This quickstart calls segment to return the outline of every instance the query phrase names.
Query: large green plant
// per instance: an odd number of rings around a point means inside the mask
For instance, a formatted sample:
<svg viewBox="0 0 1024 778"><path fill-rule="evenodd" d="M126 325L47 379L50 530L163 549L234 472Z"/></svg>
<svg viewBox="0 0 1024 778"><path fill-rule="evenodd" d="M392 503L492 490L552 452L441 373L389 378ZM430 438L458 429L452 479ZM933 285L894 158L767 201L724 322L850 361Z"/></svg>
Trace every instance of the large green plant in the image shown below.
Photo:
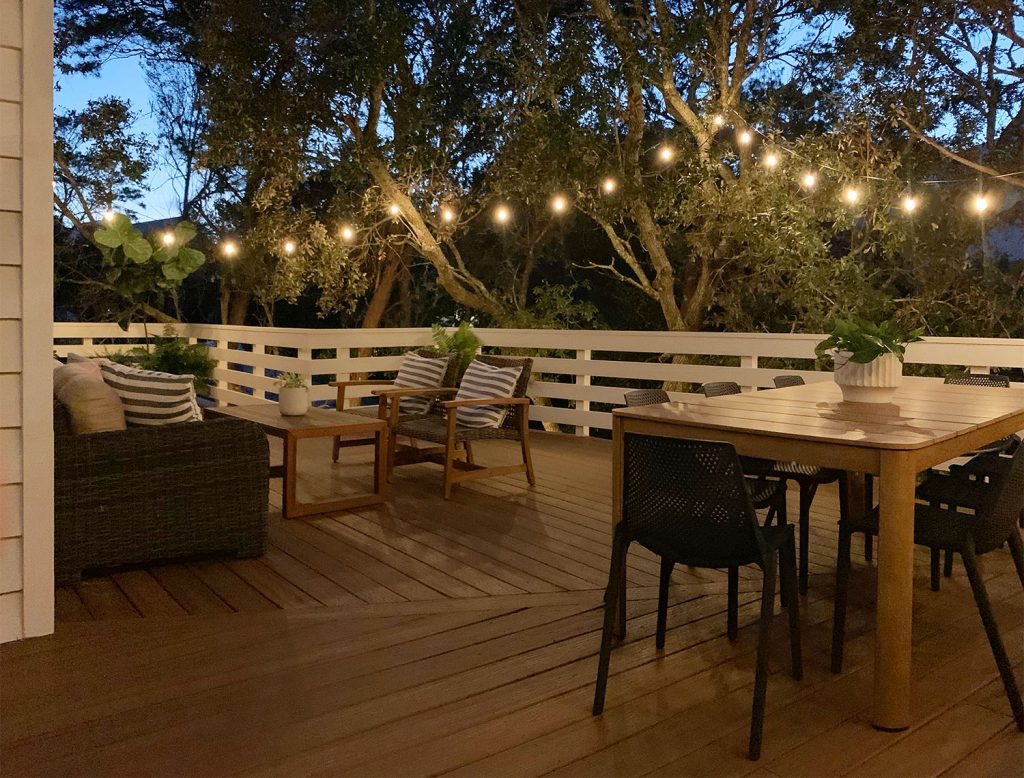
<svg viewBox="0 0 1024 778"><path fill-rule="evenodd" d="M438 324L432 325L432 338L436 349L443 354L454 353L458 355L459 365L458 377L460 379L477 353L481 344L480 340L473 331L469 322L462 321L453 332L449 333L446 328Z"/></svg>
<svg viewBox="0 0 1024 778"><path fill-rule="evenodd" d="M833 356L834 352L849 352L848 360L855 363L866 364L883 355L890 353L896 355L900 362L904 361L906 344L922 340L923 328L907 329L888 319L876 324L857 318L850 319L837 319L829 336L816 345L815 352L819 358L828 358Z"/></svg>
<svg viewBox="0 0 1024 778"><path fill-rule="evenodd" d="M120 353L111 353L106 355L111 361L138 366L144 369L180 375L193 375L197 393L203 393L208 389L210 380L217 362L209 356L207 346L201 343L189 344L187 340L178 336L172 327L166 327L163 337L155 337L151 346L138 346Z"/></svg>
<svg viewBox="0 0 1024 778"><path fill-rule="evenodd" d="M166 295L175 295L183 280L205 263L204 253L187 246L197 235L196 227L188 221L179 222L173 229L163 234L146 236L123 214L115 213L106 218L107 226L96 231L93 238L103 253L105 281L125 299L127 306L119 315L118 322L124 330L143 304L150 304L160 307Z"/></svg>

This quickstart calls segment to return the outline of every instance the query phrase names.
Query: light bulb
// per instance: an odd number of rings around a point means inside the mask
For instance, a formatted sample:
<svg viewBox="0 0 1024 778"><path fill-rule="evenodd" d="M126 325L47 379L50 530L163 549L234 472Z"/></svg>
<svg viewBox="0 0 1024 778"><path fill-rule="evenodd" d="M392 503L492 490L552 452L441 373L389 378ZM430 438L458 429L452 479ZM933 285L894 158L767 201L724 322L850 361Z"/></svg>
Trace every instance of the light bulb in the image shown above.
<svg viewBox="0 0 1024 778"><path fill-rule="evenodd" d="M441 211L441 217L444 222L449 223L454 221L456 216L454 211L448 207L444 207Z"/></svg>
<svg viewBox="0 0 1024 778"><path fill-rule="evenodd" d="M115 218L116 212L109 208L104 211L102 215L102 219L106 222L110 222Z"/></svg>
<svg viewBox="0 0 1024 778"><path fill-rule="evenodd" d="M56 191L58 187L58 183L56 179L52 179L52 187L54 191Z"/></svg>
<svg viewBox="0 0 1024 778"><path fill-rule="evenodd" d="M389 214L392 216L398 216L400 213L400 208L398 204L392 203L389 207Z"/></svg>
<svg viewBox="0 0 1024 778"><path fill-rule="evenodd" d="M770 169L774 169L779 163L779 158L777 154L770 152L763 158L763 163L766 167Z"/></svg>
<svg viewBox="0 0 1024 778"><path fill-rule="evenodd" d="M973 208L977 213L981 214L988 210L990 204L987 195L983 194L977 194L973 200Z"/></svg>
<svg viewBox="0 0 1024 778"><path fill-rule="evenodd" d="M294 253L296 249L296 245L294 241L290 240L285 240L282 246L284 253L290 255Z"/></svg>
<svg viewBox="0 0 1024 778"><path fill-rule="evenodd" d="M674 153L673 149L669 145L664 145L660 147L658 153L659 159L664 162L669 162L673 159Z"/></svg>
<svg viewBox="0 0 1024 778"><path fill-rule="evenodd" d="M858 190L854 188L850 187L844 191L843 197L848 203L852 205L858 202L860 198L860 194Z"/></svg>
<svg viewBox="0 0 1024 778"><path fill-rule="evenodd" d="M355 231L351 226L347 225L343 225L340 230L340 234L341 238L345 241L351 241L355 236Z"/></svg>
<svg viewBox="0 0 1024 778"><path fill-rule="evenodd" d="M618 185L617 181L614 178L608 177L603 180L601 185L602 191L606 194L610 194L615 192Z"/></svg>
<svg viewBox="0 0 1024 778"><path fill-rule="evenodd" d="M817 182L817 177L814 173L810 172L806 172L803 176L801 180L801 184L804 188L811 189L815 187Z"/></svg>
<svg viewBox="0 0 1024 778"><path fill-rule="evenodd" d="M234 257L238 252L238 246L233 240L226 240L221 245L221 251L225 257Z"/></svg>
<svg viewBox="0 0 1024 778"><path fill-rule="evenodd" d="M917 198L911 195L907 195L902 198L901 205L904 211L909 214L913 213L917 209L919 202Z"/></svg>
<svg viewBox="0 0 1024 778"><path fill-rule="evenodd" d="M165 246L173 245L175 241L175 237L173 233L169 231L163 233L162 237L162 241Z"/></svg>
<svg viewBox="0 0 1024 778"><path fill-rule="evenodd" d="M551 199L550 204L551 209L556 213L564 213L568 206L568 201L563 195L556 195Z"/></svg>
<svg viewBox="0 0 1024 778"><path fill-rule="evenodd" d="M748 145L752 142L753 138L752 134L749 131L745 130L740 132L737 138L739 144L744 146Z"/></svg>
<svg viewBox="0 0 1024 778"><path fill-rule="evenodd" d="M511 217L511 212L507 206L503 205L498 205L494 211L494 218L496 222L503 224L508 222Z"/></svg>
<svg viewBox="0 0 1024 778"><path fill-rule="evenodd" d="M723 116L720 114L715 114L712 118L712 122L713 126L720 128L724 125L725 121Z"/></svg>

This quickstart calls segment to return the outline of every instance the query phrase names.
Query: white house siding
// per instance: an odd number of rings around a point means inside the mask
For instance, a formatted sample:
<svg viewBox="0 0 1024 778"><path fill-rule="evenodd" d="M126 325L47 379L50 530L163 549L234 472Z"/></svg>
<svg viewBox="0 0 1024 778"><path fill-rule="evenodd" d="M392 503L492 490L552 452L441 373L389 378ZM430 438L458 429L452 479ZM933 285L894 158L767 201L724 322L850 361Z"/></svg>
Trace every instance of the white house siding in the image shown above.
<svg viewBox="0 0 1024 778"><path fill-rule="evenodd" d="M52 4L46 0L0 0L0 642L53 632L53 511L52 362L52 65L53 22Z"/></svg>

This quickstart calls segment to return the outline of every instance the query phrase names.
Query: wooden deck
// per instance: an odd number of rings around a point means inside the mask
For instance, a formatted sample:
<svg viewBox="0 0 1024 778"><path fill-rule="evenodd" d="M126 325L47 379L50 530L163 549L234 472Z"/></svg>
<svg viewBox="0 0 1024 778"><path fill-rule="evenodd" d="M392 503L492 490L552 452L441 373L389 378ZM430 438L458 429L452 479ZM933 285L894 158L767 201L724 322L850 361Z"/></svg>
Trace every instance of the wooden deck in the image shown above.
<svg viewBox="0 0 1024 778"><path fill-rule="evenodd" d="M748 570L741 585L741 631L736 644L725 639L725 575L719 572L676 570L665 651L654 648L657 565L649 555L631 552L628 639L613 653L606 711L599 719L590 716L609 542L610 446L607 441L536 433L533 447L540 485L532 491L516 476L458 487L451 502L441 500L439 470L427 464L398 471L390 506L286 523L272 516L271 548L262 560L201 561L117 572L59 590L57 635L0 647L0 770L5 775L306 775L560 774L567 775L1019 775L1024 769L1024 736L1016 732L962 569L935 594L927 590L927 557L919 552L914 621L914 726L902 734L879 733L870 727L873 573L856 550L845 673L833 677L827 670L835 544L835 492L824 488L815 503L810 594L803 600L805 679L797 684L786 675L785 629L778 629L762 761L746 761L760 574ZM1024 678L1024 599L1007 553L986 555L984 573L1019 678ZM314 441L300 452L304 489L313 496L346 488L369 468L329 462L329 441ZM495 442L477 449L479 459L515 453Z"/></svg>

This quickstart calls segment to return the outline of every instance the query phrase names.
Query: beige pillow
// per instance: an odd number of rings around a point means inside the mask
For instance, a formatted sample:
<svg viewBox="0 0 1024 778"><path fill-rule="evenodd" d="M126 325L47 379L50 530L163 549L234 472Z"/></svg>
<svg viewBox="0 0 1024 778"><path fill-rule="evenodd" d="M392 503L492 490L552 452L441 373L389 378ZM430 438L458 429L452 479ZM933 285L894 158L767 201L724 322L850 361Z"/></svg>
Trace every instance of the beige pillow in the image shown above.
<svg viewBox="0 0 1024 778"><path fill-rule="evenodd" d="M95 376L89 370L67 369L78 365L64 367L54 372L54 394L67 409L73 432L77 434L85 434L126 429L124 410L120 398L102 379Z"/></svg>
<svg viewBox="0 0 1024 778"><path fill-rule="evenodd" d="M101 368L99 364L89 361L66 364L54 369L53 376L54 394L57 395L59 387L66 381L75 376L85 375L96 380L103 380Z"/></svg>

